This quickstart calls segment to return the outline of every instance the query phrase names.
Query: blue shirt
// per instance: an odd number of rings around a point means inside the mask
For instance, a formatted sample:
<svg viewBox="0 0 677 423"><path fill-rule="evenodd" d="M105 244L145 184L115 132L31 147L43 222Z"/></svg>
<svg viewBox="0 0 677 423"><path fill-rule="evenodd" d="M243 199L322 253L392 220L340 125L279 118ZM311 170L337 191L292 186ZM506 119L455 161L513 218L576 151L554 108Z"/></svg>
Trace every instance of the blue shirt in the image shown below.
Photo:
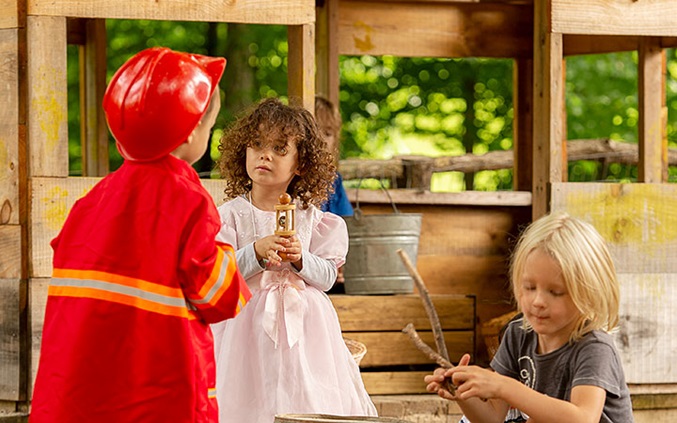
<svg viewBox="0 0 677 423"><path fill-rule="evenodd" d="M330 212L340 216L353 216L354 213L352 205L348 199L346 192L343 186L343 180L341 175L338 172L334 181L334 192L330 196L326 202L321 205L321 210Z"/></svg>

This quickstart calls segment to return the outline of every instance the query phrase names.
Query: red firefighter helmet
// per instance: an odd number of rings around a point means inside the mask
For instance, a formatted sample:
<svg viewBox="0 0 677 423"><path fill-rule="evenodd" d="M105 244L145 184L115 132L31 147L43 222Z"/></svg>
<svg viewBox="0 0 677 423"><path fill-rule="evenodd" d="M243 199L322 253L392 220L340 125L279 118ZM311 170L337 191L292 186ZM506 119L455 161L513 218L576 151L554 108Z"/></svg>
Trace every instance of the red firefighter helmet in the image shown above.
<svg viewBox="0 0 677 423"><path fill-rule="evenodd" d="M156 47L141 51L126 62L114 75L106 90L103 101L103 106L110 131L116 140L120 152L125 159L139 161L148 161L157 159L170 153L188 138L207 110L212 94L217 87L226 65L226 59L178 52L162 47Z"/></svg>

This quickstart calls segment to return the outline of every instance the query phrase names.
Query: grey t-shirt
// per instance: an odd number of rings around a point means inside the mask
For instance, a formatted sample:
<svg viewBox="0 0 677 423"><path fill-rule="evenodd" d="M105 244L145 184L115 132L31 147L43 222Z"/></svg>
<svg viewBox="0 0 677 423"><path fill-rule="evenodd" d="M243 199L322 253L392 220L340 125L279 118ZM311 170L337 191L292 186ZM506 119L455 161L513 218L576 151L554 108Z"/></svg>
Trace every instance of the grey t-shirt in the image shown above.
<svg viewBox="0 0 677 423"><path fill-rule="evenodd" d="M491 362L491 367L498 373L518 380L533 389L554 398L570 401L571 389L576 386L589 385L600 387L607 392L606 399L600 422L609 423L633 423L632 405L620 358L610 334L602 331L593 331L585 335L578 342L567 344L555 351L545 354L537 354L537 334L533 331L525 331L522 327L522 318L509 323L496 355Z"/></svg>

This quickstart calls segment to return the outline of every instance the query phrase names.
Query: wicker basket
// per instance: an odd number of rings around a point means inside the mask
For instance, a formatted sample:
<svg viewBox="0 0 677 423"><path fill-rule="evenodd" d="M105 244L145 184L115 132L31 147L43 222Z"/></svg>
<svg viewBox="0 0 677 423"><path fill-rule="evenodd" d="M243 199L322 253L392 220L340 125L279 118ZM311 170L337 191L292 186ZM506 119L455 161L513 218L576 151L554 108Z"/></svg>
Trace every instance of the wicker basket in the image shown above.
<svg viewBox="0 0 677 423"><path fill-rule="evenodd" d="M366 345L360 342L350 339L344 338L344 341L357 365L359 366L360 363L367 351Z"/></svg>
<svg viewBox="0 0 677 423"><path fill-rule="evenodd" d="M500 343L499 334L501 330L518 312L517 311L513 311L487 321L481 325L481 329L490 360L494 356Z"/></svg>

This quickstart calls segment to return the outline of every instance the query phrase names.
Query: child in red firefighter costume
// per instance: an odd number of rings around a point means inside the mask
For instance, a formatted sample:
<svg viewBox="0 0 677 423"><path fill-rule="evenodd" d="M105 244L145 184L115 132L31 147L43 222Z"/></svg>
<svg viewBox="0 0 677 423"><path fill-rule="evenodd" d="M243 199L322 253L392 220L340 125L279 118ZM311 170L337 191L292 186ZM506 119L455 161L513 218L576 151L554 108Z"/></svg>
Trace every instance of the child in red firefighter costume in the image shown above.
<svg viewBox="0 0 677 423"><path fill-rule="evenodd" d="M217 422L213 341L209 324L236 316L251 296L239 272L232 246L214 241L221 224L213 200L201 184L191 165L203 155L220 106L218 83L225 69L225 59L176 52L165 48L151 48L136 54L115 73L104 95L103 105L110 129L125 160L120 168L103 179L74 205L59 235L52 241L54 269L47 302L41 352L30 417L31 423Z"/></svg>
<svg viewBox="0 0 677 423"><path fill-rule="evenodd" d="M237 318L213 325L217 366L217 385L220 423L272 423L276 414L297 413L374 416L376 410L363 385L358 367L343 340L337 313L325 292L331 288L348 251L348 235L345 221L335 214L320 211L319 207L326 199L335 177L334 158L328 151L311 114L303 108L286 106L276 99L265 99L256 108L233 125L221 140L219 165L226 182L225 194L232 199L219 207L222 223L219 239L232 245L237 251L237 262L253 293L252 301ZM275 234L277 219L275 207L284 192L295 200L295 235L288 238ZM281 252L287 257L282 262Z"/></svg>

